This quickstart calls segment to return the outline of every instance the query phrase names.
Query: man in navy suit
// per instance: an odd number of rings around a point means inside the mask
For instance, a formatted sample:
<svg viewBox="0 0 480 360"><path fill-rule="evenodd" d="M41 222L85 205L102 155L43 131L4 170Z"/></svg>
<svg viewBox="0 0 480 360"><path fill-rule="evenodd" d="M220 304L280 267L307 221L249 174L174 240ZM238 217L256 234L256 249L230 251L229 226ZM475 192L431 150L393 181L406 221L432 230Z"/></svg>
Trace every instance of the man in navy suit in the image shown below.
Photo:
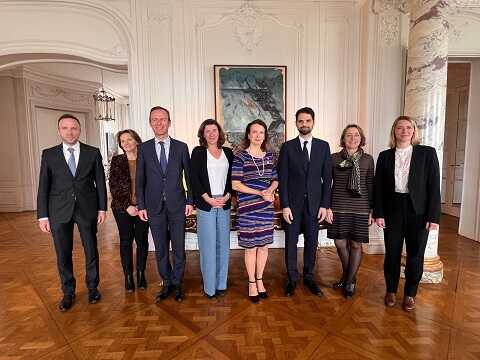
<svg viewBox="0 0 480 360"><path fill-rule="evenodd" d="M313 137L311 133L314 125L315 114L311 108L305 107L296 111L296 125L300 136L284 143L281 149L279 159L279 183L280 199L285 229L285 257L288 277L285 292L287 296L293 295L295 290L298 277L297 262L297 246L299 233L304 232L304 262L303 275L304 283L312 293L319 296L324 295L314 280L314 272L318 242L319 223L326 219L326 209L330 207L331 183L332 176L330 147L327 142Z"/></svg>
<svg viewBox="0 0 480 360"><path fill-rule="evenodd" d="M186 144L170 137L168 132L171 122L169 111L163 107L155 106L150 111L149 123L156 137L139 146L137 158L136 179L136 186L137 206L139 210L139 217L144 221L148 221L155 245L155 250L158 270L163 282L162 289L155 298L155 303L165 299L174 291L176 301L181 302L184 297L182 286L185 264L185 218L193 212L192 195L190 189L190 162L188 148ZM173 265L170 264L169 255L170 238L173 256ZM187 195L184 188L183 179L187 187Z"/></svg>
<svg viewBox="0 0 480 360"><path fill-rule="evenodd" d="M99 283L99 257L97 247L97 225L104 222L107 208L107 194L103 164L99 149L79 142L81 131L80 121L73 115L65 114L58 119L58 134L62 140L62 144L44 150L42 154L37 201L37 213L39 226L42 231L52 235L57 257L57 265L61 280L64 295L59 304L59 311L66 311L74 304L75 298L76 281L73 272L72 252L73 248L73 235L74 223L78 228L85 254L86 280L89 296L89 301L92 305L100 300L101 295L97 288Z"/></svg>

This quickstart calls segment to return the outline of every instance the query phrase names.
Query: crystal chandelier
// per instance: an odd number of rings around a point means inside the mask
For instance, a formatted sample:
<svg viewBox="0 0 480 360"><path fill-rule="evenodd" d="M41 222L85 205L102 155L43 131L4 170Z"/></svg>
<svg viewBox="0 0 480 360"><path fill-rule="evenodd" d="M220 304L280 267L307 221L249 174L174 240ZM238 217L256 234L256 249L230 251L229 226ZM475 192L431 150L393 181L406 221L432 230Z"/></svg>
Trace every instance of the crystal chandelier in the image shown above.
<svg viewBox="0 0 480 360"><path fill-rule="evenodd" d="M102 121L115 121L115 98L110 94L105 91L103 83L103 69L101 72L101 88L94 93L93 97L95 101L95 120Z"/></svg>

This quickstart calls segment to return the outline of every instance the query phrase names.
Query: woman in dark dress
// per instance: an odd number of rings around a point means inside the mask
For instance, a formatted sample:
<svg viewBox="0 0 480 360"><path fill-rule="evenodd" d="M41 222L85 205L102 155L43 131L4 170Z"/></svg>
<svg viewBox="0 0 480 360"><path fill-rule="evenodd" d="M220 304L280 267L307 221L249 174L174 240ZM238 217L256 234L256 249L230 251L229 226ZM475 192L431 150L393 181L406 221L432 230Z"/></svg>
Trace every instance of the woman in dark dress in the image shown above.
<svg viewBox="0 0 480 360"><path fill-rule="evenodd" d="M369 227L373 222L372 214L373 204L374 161L371 155L364 153L362 148L365 144L365 137L362 129L358 125L352 124L343 129L340 145L343 149L339 152L332 154L333 179L332 192L332 206L327 213L327 218L332 222L328 226L327 237L334 239L338 254L342 264L343 276L333 287L343 289L345 297L349 298L354 295L356 284L356 277L362 258L362 243L369 243Z"/></svg>
<svg viewBox="0 0 480 360"><path fill-rule="evenodd" d="M118 132L117 139L120 148L124 151L124 153L113 157L110 164L109 181L109 186L112 198L111 206L118 228L120 239L120 253L121 261L125 277L125 289L129 292L135 291L135 285L133 275L133 251L132 247L134 239L136 243L136 264L137 284L139 288L144 289L148 286L145 276L145 270L148 252L148 223L141 220L138 215L138 210L136 206L135 185L137 150L137 146L142 142L139 136L134 130L129 129Z"/></svg>
<svg viewBox="0 0 480 360"><path fill-rule="evenodd" d="M249 298L254 303L258 303L260 298L267 298L267 292L263 283L263 274L268 256L268 244L273 243L274 221L274 192L278 186L277 176L272 153L266 150L268 142L267 125L261 120L255 120L247 125L243 144L244 150L235 155L232 167L232 188L237 191L238 199L237 219L238 227L238 244L245 249L245 263L249 279Z"/></svg>

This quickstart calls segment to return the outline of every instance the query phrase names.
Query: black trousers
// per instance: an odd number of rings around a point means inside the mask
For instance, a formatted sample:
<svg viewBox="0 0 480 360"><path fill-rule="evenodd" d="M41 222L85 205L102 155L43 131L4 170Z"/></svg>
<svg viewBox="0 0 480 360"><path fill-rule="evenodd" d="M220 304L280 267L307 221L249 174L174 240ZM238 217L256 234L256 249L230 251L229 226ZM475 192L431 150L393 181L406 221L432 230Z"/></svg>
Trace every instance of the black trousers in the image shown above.
<svg viewBox="0 0 480 360"><path fill-rule="evenodd" d="M160 214L154 214L148 213L150 227L155 245L155 250L158 272L162 279L165 286L172 285L180 285L183 280L185 265L185 214L183 210L178 212L171 213L164 202ZM169 251L170 239L173 258L173 266L170 264Z"/></svg>
<svg viewBox="0 0 480 360"><path fill-rule="evenodd" d="M317 218L318 214L313 214L309 211L307 197L305 199L302 211L297 213L293 213L293 220L291 224L284 222L285 232L285 258L287 271L287 275L290 281L296 282L298 280L297 257L297 251L298 237L301 232L304 236L304 261L303 274L304 280L313 280L316 260L316 253L318 246L318 237L319 227Z"/></svg>
<svg viewBox="0 0 480 360"><path fill-rule="evenodd" d="M118 228L120 240L120 254L122 266L125 275L132 274L133 272L133 242L135 239L136 247L136 268L137 272L141 271L145 271L148 254L148 222L144 222L137 216L131 216L125 211L113 210L113 212Z"/></svg>
<svg viewBox="0 0 480 360"><path fill-rule="evenodd" d="M62 289L65 294L74 294L76 287L76 280L73 273L73 264L72 257L74 224L76 224L79 231L82 244L84 250L86 274L85 278L87 289L94 289L98 287L99 281L99 258L97 246L97 221L96 217L88 221L75 210L72 219L65 223L56 223L50 219L51 231L57 257L57 266L61 281Z"/></svg>
<svg viewBox="0 0 480 360"><path fill-rule="evenodd" d="M389 216L385 218L385 226L384 232L385 248L384 273L386 284L387 292L396 293L398 286L400 275L401 257L404 239L406 246L406 254L405 279L404 296L416 296L418 285L421 279L423 272L424 255L428 238L428 232L426 229L426 221L424 215L416 215L412 204L410 198L409 194L404 194L396 193L393 199L393 211Z"/></svg>

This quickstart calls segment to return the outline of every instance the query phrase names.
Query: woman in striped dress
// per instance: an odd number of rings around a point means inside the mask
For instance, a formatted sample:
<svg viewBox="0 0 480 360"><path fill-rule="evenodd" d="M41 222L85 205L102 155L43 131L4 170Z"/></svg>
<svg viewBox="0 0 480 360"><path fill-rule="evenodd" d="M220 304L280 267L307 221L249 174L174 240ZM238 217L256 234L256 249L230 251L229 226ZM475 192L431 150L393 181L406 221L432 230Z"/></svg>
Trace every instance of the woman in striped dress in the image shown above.
<svg viewBox="0 0 480 360"><path fill-rule="evenodd" d="M328 226L327 237L335 240L337 251L342 264L343 276L333 287L343 289L345 297L349 298L354 295L356 283L356 275L362 259L362 243L369 243L369 227L372 223L374 163L373 157L365 153L362 148L365 144L365 137L362 129L356 124L346 126L342 133L340 145L343 149L339 152L332 154L333 179L331 208L327 213L327 217L332 223Z"/></svg>
<svg viewBox="0 0 480 360"><path fill-rule="evenodd" d="M247 125L243 143L244 150L238 153L234 158L232 166L232 188L237 191L238 199L237 217L238 229L238 244L245 249L245 263L249 279L249 298L254 303L258 303L260 298L267 298L267 292L263 283L263 274L268 255L268 245L273 242L274 219L273 194L278 186L277 176L272 153L266 151L268 140L267 126L263 121L257 119Z"/></svg>

